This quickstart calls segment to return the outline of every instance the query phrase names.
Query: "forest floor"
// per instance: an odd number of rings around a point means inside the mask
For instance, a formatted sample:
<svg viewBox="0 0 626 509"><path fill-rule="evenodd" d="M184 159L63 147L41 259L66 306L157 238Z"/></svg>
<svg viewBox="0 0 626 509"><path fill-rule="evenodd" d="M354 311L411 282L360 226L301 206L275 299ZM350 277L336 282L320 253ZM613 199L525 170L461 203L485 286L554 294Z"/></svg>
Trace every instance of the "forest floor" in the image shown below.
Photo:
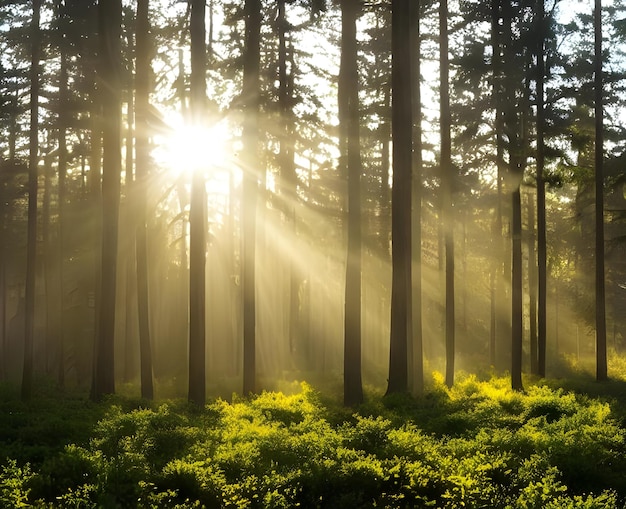
<svg viewBox="0 0 626 509"><path fill-rule="evenodd" d="M525 392L512 392L507 377L462 375L450 390L436 372L423 396L396 395L385 397L375 391L366 391L366 403L352 409L341 406L339 394L317 390L307 383L292 384L293 392L266 392L250 398L216 399L200 409L180 400L152 402L126 396L114 396L96 405L81 394L62 393L43 384L30 402L20 402L16 387L0 386L0 508L28 507L255 508L481 507L498 508L623 508L626 498L626 382L617 379L597 384L590 375L578 373L566 378L546 380L525 379Z"/></svg>

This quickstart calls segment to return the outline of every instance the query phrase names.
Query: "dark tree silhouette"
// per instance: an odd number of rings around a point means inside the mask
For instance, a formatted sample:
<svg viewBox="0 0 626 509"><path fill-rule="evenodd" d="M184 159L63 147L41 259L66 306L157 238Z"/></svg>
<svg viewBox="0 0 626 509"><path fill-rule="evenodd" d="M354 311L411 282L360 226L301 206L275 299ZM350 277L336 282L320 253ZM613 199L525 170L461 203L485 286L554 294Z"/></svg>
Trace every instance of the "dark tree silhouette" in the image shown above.
<svg viewBox="0 0 626 509"><path fill-rule="evenodd" d="M115 317L119 203L120 196L121 148L121 93L120 70L121 40L121 0L100 0L98 7L99 45L99 74L98 79L100 102L106 114L102 118L102 230L99 315L96 340L93 397L98 400L104 395L114 393L115 389L114 366L114 333Z"/></svg>
<svg viewBox="0 0 626 509"><path fill-rule="evenodd" d="M392 137L393 141L392 228L392 283L390 355L387 394L408 391L408 344L410 339L412 307L411 302L412 283L411 276L411 199L412 147L411 32L411 0L392 0Z"/></svg>
<svg viewBox="0 0 626 509"><path fill-rule="evenodd" d="M547 260L546 215L545 182L544 172L545 168L545 136L546 124L544 96L545 92L545 58L544 54L545 46L545 9L543 0L538 0L537 19L537 64L536 68L537 104L537 152L536 156L537 174L537 319L537 374L544 378L546 374L547 317Z"/></svg>
<svg viewBox="0 0 626 509"><path fill-rule="evenodd" d="M243 144L243 201L242 205L243 257L242 281L243 291L243 391L245 395L256 391L256 304L255 291L256 213L258 189L259 161L259 119L260 97L260 33L262 18L260 0L246 0L244 8L245 14L245 46L243 64L243 88L244 114L242 138Z"/></svg>
<svg viewBox="0 0 626 509"><path fill-rule="evenodd" d="M342 89L342 96L347 102L346 107L339 110L340 114L341 130L347 138L344 143L346 153L342 153L342 158L346 165L348 188L348 205L347 223L348 239L345 290L344 351L344 405L355 405L361 403L363 399L361 372L361 333L362 289L361 270L362 264L361 241L361 168L359 134L359 113L356 24L360 6L353 0L341 1L342 22L340 85Z"/></svg>
<svg viewBox="0 0 626 509"><path fill-rule="evenodd" d="M27 259L25 293L25 317L24 352L21 395L24 400L32 396L33 371L33 351L35 320L35 300L37 233L37 206L39 146L38 137L39 131L40 57L40 20L41 0L32 0L33 15L31 23L31 55L30 84L30 115L29 138L28 187L28 223L27 246Z"/></svg>
<svg viewBox="0 0 626 509"><path fill-rule="evenodd" d="M414 0L410 2L411 34L411 84L413 113L412 117L413 129L412 136L413 148L412 171L412 215L411 219L412 241L412 264L411 268L412 284L411 300L412 304L411 335L412 335L410 359L409 383L413 392L420 395L424 389L423 336L422 303L422 227L421 222L423 161L422 156L422 128L421 123L422 115L421 92L421 63L420 18L421 0Z"/></svg>
<svg viewBox="0 0 626 509"><path fill-rule="evenodd" d="M441 0L439 12L440 72L440 128L441 144L440 163L442 202L442 211L445 245L445 317L446 373L445 378L447 386L451 387L454 381L455 361L455 289L454 278L455 270L454 237L454 224L452 194L454 186L455 172L451 158L451 119L449 89L448 22L448 5L447 0Z"/></svg>
<svg viewBox="0 0 626 509"><path fill-rule="evenodd" d="M603 84L602 69L602 0L595 0L594 19L594 71L595 119L595 258L596 262L595 271L596 293L595 301L596 339L596 377L599 382L607 379L607 351L605 295L605 267L604 258L605 254L604 237L604 193L603 164L604 153L603 146L603 93L602 88Z"/></svg>
<svg viewBox="0 0 626 509"><path fill-rule="evenodd" d="M135 238L136 246L137 293L140 351L140 366L141 394L143 398L152 399L154 395L152 365L151 337L150 332L149 309L148 266L146 211L147 184L150 160L149 148L148 123L147 115L149 106L150 76L151 72L150 39L149 0L137 0L136 35L136 77L135 81L136 91L136 172L137 178L136 189L137 225Z"/></svg>
<svg viewBox="0 0 626 509"><path fill-rule="evenodd" d="M189 317L189 375L188 400L202 407L206 402L206 359L205 314L206 228L206 191L202 168L193 168L190 210L190 230ZM205 0L193 0L191 6L190 36L191 40L191 115L194 128L201 128L205 106L206 88L206 40L205 18L206 4Z"/></svg>
<svg viewBox="0 0 626 509"><path fill-rule="evenodd" d="M524 167L523 160L523 143L521 129L520 111L516 99L517 74L512 71L504 71L504 131L507 137L508 161L508 182L511 187L511 204L512 208L511 227L511 246L512 250L511 273L511 380L512 388L516 390L522 390L523 291L522 272L522 224L521 201L521 185ZM513 27L515 8L512 0L503 0L502 18L505 68L515 69L517 60L516 45L513 40Z"/></svg>

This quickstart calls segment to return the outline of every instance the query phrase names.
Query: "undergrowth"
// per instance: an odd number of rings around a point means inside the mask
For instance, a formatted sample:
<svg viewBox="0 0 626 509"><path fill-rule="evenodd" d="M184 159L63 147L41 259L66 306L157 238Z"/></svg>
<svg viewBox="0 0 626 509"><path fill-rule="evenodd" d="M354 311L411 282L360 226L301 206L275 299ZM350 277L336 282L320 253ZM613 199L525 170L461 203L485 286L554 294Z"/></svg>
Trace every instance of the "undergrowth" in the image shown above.
<svg viewBox="0 0 626 509"><path fill-rule="evenodd" d="M116 397L97 405L77 399L42 396L26 406L13 398L3 402L0 417L0 456L5 458L0 467L0 507L278 508L457 507L542 509L547 508L622 508L626 494L626 455L625 432L618 403L543 384L528 385L525 393L511 391L506 378L466 376L449 390L438 375L433 385L420 399L404 395L383 398L371 395L358 409L347 409L324 398L305 382L294 395L268 391L251 398L235 398L231 403L218 399L199 409L180 401L153 403Z"/></svg>

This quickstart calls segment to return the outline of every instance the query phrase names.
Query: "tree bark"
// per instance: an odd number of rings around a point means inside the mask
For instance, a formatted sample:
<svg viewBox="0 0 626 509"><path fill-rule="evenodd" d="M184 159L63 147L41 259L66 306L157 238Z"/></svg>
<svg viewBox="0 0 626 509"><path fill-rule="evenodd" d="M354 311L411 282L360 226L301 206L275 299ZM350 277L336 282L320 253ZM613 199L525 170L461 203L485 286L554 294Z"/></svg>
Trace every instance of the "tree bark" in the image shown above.
<svg viewBox="0 0 626 509"><path fill-rule="evenodd" d="M409 377L410 387L413 393L419 395L424 391L422 299L422 260L421 247L422 231L421 227L422 181L423 162L422 157L422 136L421 73L420 9L422 0L413 0L410 7L411 31L411 58L412 124L412 139L413 147L412 170L412 215L411 219L412 233L412 244L411 248L412 260L411 272L412 280L412 334Z"/></svg>
<svg viewBox="0 0 626 509"><path fill-rule="evenodd" d="M121 48L121 0L100 0L98 6L99 38L100 42L99 51L99 91L102 108L106 113L102 120L102 147L103 153L102 176L102 226L100 304L100 312L96 342L94 384L93 398L100 399L103 395L115 393L114 362L114 340L116 305L116 286L121 160L121 93L120 70Z"/></svg>
<svg viewBox="0 0 626 509"><path fill-rule="evenodd" d="M150 34L149 7L149 0L137 0L136 68L136 164L137 186L136 184L137 227L135 239L136 247L137 292L140 352L140 366L141 394L143 398L152 399L154 395L152 357L149 313L148 260L146 208L147 204L147 189L150 159L147 115L149 103L149 79L151 71L151 62L149 46Z"/></svg>
<svg viewBox="0 0 626 509"><path fill-rule="evenodd" d="M595 269L596 289L596 300L595 304L596 324L596 380L601 381L608 379L607 366L606 312L605 306L604 231L603 158L603 101L602 52L602 0L595 0L594 19L594 81L595 103L595 251L596 265Z"/></svg>
<svg viewBox="0 0 626 509"><path fill-rule="evenodd" d="M545 69L544 48L545 28L545 9L543 0L538 0L538 12L537 17L539 25L538 34L537 63L537 149L537 293L537 374L542 377L546 376L547 315L547 254L546 221L545 184L544 174L545 162L545 132L546 126L544 97Z"/></svg>
<svg viewBox="0 0 626 509"><path fill-rule="evenodd" d="M39 146L38 139L39 119L39 96L40 84L39 79L40 51L40 18L41 0L32 0L33 16L31 23L31 33L30 106L29 157L28 170L28 217L26 273L25 294L25 338L21 393L22 399L27 400L32 396L33 372L33 356L35 309L36 263L38 180L38 157Z"/></svg>
<svg viewBox="0 0 626 509"><path fill-rule="evenodd" d="M206 263L206 194L203 168L195 167L192 171L190 214L189 328L189 376L188 397L189 401L202 407L206 401L206 347L205 285ZM205 62L206 54L205 41L206 37L205 20L206 0L192 0L190 29L191 33L191 100L190 105L193 128L200 128L204 112L206 92Z"/></svg>
<svg viewBox="0 0 626 509"><path fill-rule="evenodd" d="M65 270L65 233L67 220L66 215L66 200L67 160L68 156L66 138L68 98L68 76L66 46L64 42L61 51L61 58L59 78L59 104L60 108L58 120L59 124L58 143L59 148L58 153L58 244L57 252L58 256L58 311L57 324L58 328L57 349L57 377L60 388L65 386L65 353L63 328L64 330L64 306L65 286L64 282Z"/></svg>
<svg viewBox="0 0 626 509"><path fill-rule="evenodd" d="M521 208L521 196L520 187L519 185L514 188L512 195L512 298L511 302L512 310L512 344L511 367L511 382L513 390L522 390L522 366L523 310L522 253L522 231Z"/></svg>
<svg viewBox="0 0 626 509"><path fill-rule="evenodd" d="M260 31L262 19L260 0L245 0L244 10L246 14L243 86L243 96L245 112L242 137L243 143L243 201L242 205L243 255L243 276L242 280L243 292L243 394L247 394L256 392L256 295L255 269L256 237L256 213L258 193L258 181L260 173L258 152L259 146L260 72Z"/></svg>
<svg viewBox="0 0 626 509"><path fill-rule="evenodd" d="M445 378L447 386L451 387L454 381L455 361L455 284L454 223L452 194L454 186L455 174L451 159L451 119L449 89L448 25L448 7L447 0L441 0L439 16L440 36L440 104L441 162L442 210L445 250L445 283L446 297L445 314L446 374Z"/></svg>
<svg viewBox="0 0 626 509"><path fill-rule="evenodd" d="M528 197L528 204L527 208L528 214L528 269L529 291L529 308L530 330L530 368L532 374L539 375L539 365L537 327L537 293L538 285L536 251L535 209L533 194L529 192Z"/></svg>
<svg viewBox="0 0 626 509"><path fill-rule="evenodd" d="M508 139L507 149L509 158L507 172L507 180L511 188L511 215L511 357L510 361L511 377L511 385L514 390L522 390L523 314L522 234L521 193L520 189L524 170L523 138L523 121L520 117L520 108L516 100L516 77L513 71L504 73L504 103L503 107L504 119L503 127ZM505 68L514 69L518 60L513 41L513 28L514 8L512 0L504 0L503 7L503 36Z"/></svg>
<svg viewBox="0 0 626 509"><path fill-rule="evenodd" d="M341 4L342 18L341 62L340 79L347 102L345 116L340 117L341 129L347 137L347 141L344 145L348 151L343 156L347 166L348 198L347 231L348 238L345 288L344 347L344 405L358 405L363 399L361 365L361 336L362 290L361 272L362 268L361 195L361 167L359 133L359 114L357 54L356 22L359 14L359 4L353 0L343 0Z"/></svg>
<svg viewBox="0 0 626 509"><path fill-rule="evenodd" d="M392 282L390 356L387 394L403 392L408 391L408 347L410 339L412 306L411 301L412 286L411 269L411 187L412 165L412 125L411 54L411 0L392 0L392 140L393 177L392 198Z"/></svg>

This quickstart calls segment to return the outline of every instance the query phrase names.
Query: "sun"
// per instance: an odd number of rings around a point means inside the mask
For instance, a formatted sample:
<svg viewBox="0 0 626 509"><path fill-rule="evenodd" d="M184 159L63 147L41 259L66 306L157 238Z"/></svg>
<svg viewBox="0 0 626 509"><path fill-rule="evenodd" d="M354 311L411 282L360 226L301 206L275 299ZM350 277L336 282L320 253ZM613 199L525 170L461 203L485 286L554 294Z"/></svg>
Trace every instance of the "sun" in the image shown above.
<svg viewBox="0 0 626 509"><path fill-rule="evenodd" d="M166 171L176 175L198 171L207 173L225 169L234 163L233 138L233 129L226 119L219 119L200 125L193 125L185 121L180 114L172 114L164 117L164 122L168 128L154 137L155 147L153 153L154 158Z"/></svg>

